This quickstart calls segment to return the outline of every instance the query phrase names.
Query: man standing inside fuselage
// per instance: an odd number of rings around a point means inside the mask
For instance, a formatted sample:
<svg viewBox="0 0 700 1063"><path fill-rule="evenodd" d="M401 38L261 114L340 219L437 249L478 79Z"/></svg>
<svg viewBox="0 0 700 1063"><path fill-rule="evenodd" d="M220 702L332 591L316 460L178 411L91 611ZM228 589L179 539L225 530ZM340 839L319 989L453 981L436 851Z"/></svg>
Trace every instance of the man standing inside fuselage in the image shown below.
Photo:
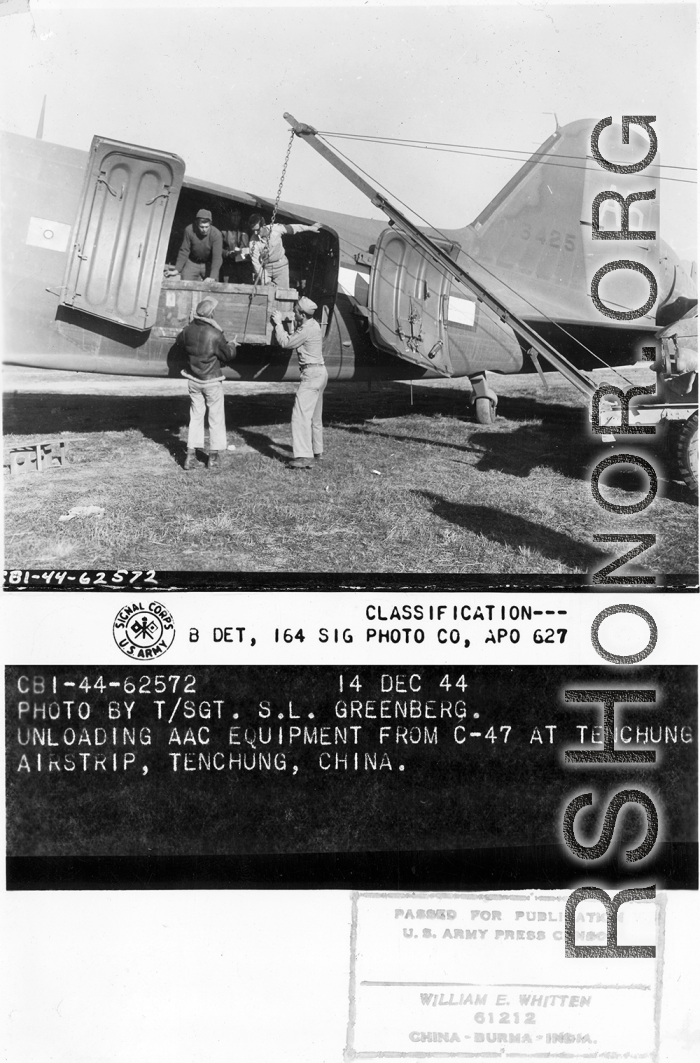
<svg viewBox="0 0 700 1063"><path fill-rule="evenodd" d="M323 430L322 423L323 395L328 379L323 357L321 327L313 316L317 308L316 303L303 296L295 305L294 316L296 327L294 333L290 334L285 330L280 312L275 310L272 315L276 338L281 347L297 351L301 377L301 381L295 397L291 426L294 458L288 465L293 469L310 469L323 455Z"/></svg>
<svg viewBox="0 0 700 1063"><path fill-rule="evenodd" d="M231 210L228 219L229 229L222 230L224 267L223 265L224 281L232 283L242 283L246 284L252 282L249 246L249 237L247 231L241 227L241 214L238 208Z"/></svg>
<svg viewBox="0 0 700 1063"><path fill-rule="evenodd" d="M183 280L200 280L207 279L218 281L223 258L223 248L222 233L212 225L212 213L206 209L200 209L197 213L195 223L186 227L181 248L174 268Z"/></svg>
<svg viewBox="0 0 700 1063"><path fill-rule="evenodd" d="M273 284L276 288L290 288L289 263L283 243L283 237L308 232L316 233L320 231L320 222L312 225L298 224L282 224L278 223L266 225L262 214L253 213L249 219L250 242L249 246L255 284Z"/></svg>

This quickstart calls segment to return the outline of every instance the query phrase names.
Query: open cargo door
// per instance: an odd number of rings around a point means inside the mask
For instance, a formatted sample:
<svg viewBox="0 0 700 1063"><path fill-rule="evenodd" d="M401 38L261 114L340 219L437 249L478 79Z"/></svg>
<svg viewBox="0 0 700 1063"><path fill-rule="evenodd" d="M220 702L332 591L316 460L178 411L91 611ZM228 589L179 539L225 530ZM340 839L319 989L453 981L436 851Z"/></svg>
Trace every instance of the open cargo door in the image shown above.
<svg viewBox="0 0 700 1063"><path fill-rule="evenodd" d="M382 231L378 239L371 275L368 304L370 329L373 342L379 347L415 364L447 376L453 375L449 354L446 321L451 279L424 256L420 248L412 243L410 235L389 228ZM454 245L435 240L448 254L453 253Z"/></svg>
<svg viewBox="0 0 700 1063"><path fill-rule="evenodd" d="M171 227L185 170L184 162L178 156L94 136L92 144L79 212L65 277L62 302L66 305L139 330L146 330L155 323L160 289Z"/></svg>

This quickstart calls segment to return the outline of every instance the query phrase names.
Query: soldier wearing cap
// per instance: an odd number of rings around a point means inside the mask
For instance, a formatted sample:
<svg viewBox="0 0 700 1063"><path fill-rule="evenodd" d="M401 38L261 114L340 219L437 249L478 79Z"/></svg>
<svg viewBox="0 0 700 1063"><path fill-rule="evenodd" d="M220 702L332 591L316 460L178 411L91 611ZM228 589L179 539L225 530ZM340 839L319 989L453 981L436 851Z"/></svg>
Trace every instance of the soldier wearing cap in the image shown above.
<svg viewBox="0 0 700 1063"><path fill-rule="evenodd" d="M204 447L204 417L208 413L210 442L208 467L212 471L218 471L221 465L222 457L227 450L222 366L234 362L236 354L236 337L231 343L227 343L221 328L213 316L218 301L209 295L198 304L192 322L182 331L177 341L184 349L188 362L187 368L182 370L182 375L187 378L190 397L190 419L184 470L189 471L197 467L196 450Z"/></svg>
<svg viewBox="0 0 700 1063"><path fill-rule="evenodd" d="M217 282L223 258L223 248L222 233L212 225L212 213L206 209L199 209L194 223L186 227L182 243L175 266L175 272L180 274L183 280L194 280L209 279Z"/></svg>
<svg viewBox="0 0 700 1063"><path fill-rule="evenodd" d="M249 250L256 284L272 284L278 288L290 288L289 264L282 238L308 232L318 233L321 228L320 222L311 225L299 224L284 224L278 223L267 225L262 214L255 213L250 216L248 223L250 234Z"/></svg>
<svg viewBox="0 0 700 1063"><path fill-rule="evenodd" d="M294 309L295 331L291 334L286 331L282 323L282 315L276 310L272 315L276 339L280 346L289 350L296 350L300 367L301 381L296 394L292 416L293 459L290 463L290 469L307 469L323 457L323 432L322 421L323 395L328 379L323 357L321 327L314 317L317 305L307 297L301 297Z"/></svg>

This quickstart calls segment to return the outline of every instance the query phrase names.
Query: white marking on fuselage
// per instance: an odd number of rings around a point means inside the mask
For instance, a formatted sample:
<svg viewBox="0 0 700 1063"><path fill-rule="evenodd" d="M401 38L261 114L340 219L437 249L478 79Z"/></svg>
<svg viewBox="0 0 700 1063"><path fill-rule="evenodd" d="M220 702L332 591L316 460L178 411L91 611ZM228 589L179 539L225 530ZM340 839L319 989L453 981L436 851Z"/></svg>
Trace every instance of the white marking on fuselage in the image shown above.
<svg viewBox="0 0 700 1063"><path fill-rule="evenodd" d="M367 305L369 280L369 274L370 273L341 266L339 269L338 279L339 289L345 294L354 298L362 305Z"/></svg>
<svg viewBox="0 0 700 1063"><path fill-rule="evenodd" d="M26 244L65 253L68 246L72 226L68 224L39 218L31 217L29 221Z"/></svg>
<svg viewBox="0 0 700 1063"><path fill-rule="evenodd" d="M476 303L471 300L450 296L448 303L448 321L457 324L465 325L469 327L473 327L475 323L476 307Z"/></svg>

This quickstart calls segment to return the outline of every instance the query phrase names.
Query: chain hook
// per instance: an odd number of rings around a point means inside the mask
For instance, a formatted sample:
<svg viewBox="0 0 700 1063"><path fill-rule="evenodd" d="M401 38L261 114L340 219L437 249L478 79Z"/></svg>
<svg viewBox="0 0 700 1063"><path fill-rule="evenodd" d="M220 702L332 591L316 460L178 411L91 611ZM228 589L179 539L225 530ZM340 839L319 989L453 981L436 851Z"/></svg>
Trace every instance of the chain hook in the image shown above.
<svg viewBox="0 0 700 1063"><path fill-rule="evenodd" d="M283 167L274 207L270 224L272 226L275 222L281 197L282 191L290 156L295 134L294 130L292 130Z"/></svg>
<svg viewBox="0 0 700 1063"><path fill-rule="evenodd" d="M244 343L247 335L248 320L254 297L257 293L258 284L264 272L264 266L269 250L270 231L264 240L267 249L263 252L260 260L262 268L260 273L254 277L253 289L250 294L248 308L245 321L243 340ZM276 218L292 147L295 134L293 129L292 131L284 162L279 185L269 227L270 230L275 223Z"/></svg>

